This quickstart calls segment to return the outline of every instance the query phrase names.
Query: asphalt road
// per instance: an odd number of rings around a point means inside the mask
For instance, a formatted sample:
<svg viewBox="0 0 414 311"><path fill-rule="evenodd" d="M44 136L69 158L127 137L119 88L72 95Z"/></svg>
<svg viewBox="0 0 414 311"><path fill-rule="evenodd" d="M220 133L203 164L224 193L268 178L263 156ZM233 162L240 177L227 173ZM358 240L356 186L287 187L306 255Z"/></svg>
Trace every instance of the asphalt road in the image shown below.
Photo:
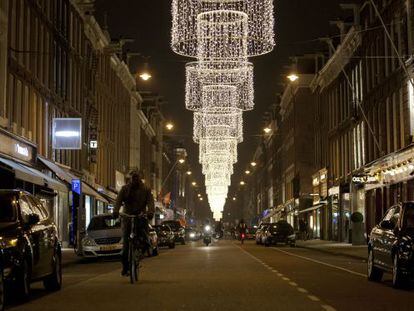
<svg viewBox="0 0 414 311"><path fill-rule="evenodd" d="M129 279L120 277L120 263L113 261L82 261L66 268L64 274L64 288L58 293L47 293L40 284L34 284L33 296L30 302L22 304L15 297L9 304L8 309L13 310L47 311L84 310L259 310L414 310L414 288L407 290L396 290L391 287L389 275L385 275L383 283L372 283L367 281L365 275L366 263L362 261L318 252L313 250L284 247L266 248L249 242L241 246L237 241L218 241L208 248L199 243L194 243L171 250L163 250L158 257L147 259L142 264L142 277L138 284L130 285Z"/></svg>

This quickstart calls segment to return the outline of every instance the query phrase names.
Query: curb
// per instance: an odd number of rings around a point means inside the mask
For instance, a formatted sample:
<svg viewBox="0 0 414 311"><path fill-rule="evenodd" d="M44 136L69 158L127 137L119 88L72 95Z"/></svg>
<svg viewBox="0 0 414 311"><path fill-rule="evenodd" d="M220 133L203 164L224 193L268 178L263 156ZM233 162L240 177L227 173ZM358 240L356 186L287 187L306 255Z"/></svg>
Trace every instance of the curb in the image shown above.
<svg viewBox="0 0 414 311"><path fill-rule="evenodd" d="M362 260L366 262L366 257L350 254L339 252L329 250L313 247L301 245L296 244L297 249L298 248L301 248L313 250L323 253L337 256L341 256L350 258L358 260Z"/></svg>

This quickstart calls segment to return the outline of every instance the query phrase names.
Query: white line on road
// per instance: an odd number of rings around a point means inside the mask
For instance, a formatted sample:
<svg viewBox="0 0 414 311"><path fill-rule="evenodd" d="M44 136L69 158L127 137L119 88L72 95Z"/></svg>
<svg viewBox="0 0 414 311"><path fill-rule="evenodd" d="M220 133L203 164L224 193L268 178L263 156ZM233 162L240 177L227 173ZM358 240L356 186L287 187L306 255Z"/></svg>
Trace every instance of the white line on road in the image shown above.
<svg viewBox="0 0 414 311"><path fill-rule="evenodd" d="M294 254L287 251L282 250L275 248L271 248L275 251L277 251L288 255L291 256L303 259L309 261L326 266L343 271L357 276L364 277L365 279L366 275L361 273L360 273L341 267L317 260L307 257Z"/></svg>
<svg viewBox="0 0 414 311"><path fill-rule="evenodd" d="M315 301L319 301L321 300L317 297L313 295L309 295L307 296L310 300Z"/></svg>
<svg viewBox="0 0 414 311"><path fill-rule="evenodd" d="M299 287L298 286L297 290L302 293L308 293L308 291L306 289Z"/></svg>
<svg viewBox="0 0 414 311"><path fill-rule="evenodd" d="M298 284L294 282L289 282L289 286L290 285L295 287L299 285Z"/></svg>
<svg viewBox="0 0 414 311"><path fill-rule="evenodd" d="M322 305L322 308L327 311L335 311L337 310L333 307L329 305Z"/></svg>

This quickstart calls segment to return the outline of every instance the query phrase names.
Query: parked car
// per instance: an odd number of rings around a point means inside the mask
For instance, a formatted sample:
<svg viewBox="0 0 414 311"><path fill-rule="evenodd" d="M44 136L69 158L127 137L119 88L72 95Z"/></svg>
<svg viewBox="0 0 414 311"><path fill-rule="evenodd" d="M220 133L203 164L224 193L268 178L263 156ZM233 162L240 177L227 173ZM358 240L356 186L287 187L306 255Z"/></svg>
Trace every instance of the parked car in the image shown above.
<svg viewBox="0 0 414 311"><path fill-rule="evenodd" d="M264 232L265 234L266 227L270 224L268 223L261 223L258 227L256 231L255 237L256 243L257 244L263 244Z"/></svg>
<svg viewBox="0 0 414 311"><path fill-rule="evenodd" d="M256 233L257 229L256 227L249 227L246 232L246 239L250 240L254 240L255 238Z"/></svg>
<svg viewBox="0 0 414 311"><path fill-rule="evenodd" d="M88 226L86 235L82 240L82 256L85 257L92 258L114 256L121 256L122 250L122 236L121 223L119 219L114 219L112 214L103 214L101 215L93 216Z"/></svg>
<svg viewBox="0 0 414 311"><path fill-rule="evenodd" d="M167 225L158 225L160 226L155 226L154 229L156 230L158 237L158 246L160 247L164 246L168 246L170 249L175 248L175 235L171 228Z"/></svg>
<svg viewBox="0 0 414 311"><path fill-rule="evenodd" d="M150 225L149 226L149 236L151 247L151 248L149 251L149 256L157 256L158 254L158 235L155 229L155 228Z"/></svg>
<svg viewBox="0 0 414 311"><path fill-rule="evenodd" d="M32 195L26 192L18 190L0 190L0 247L2 255L2 265L4 281L14 284L18 292L18 297L25 299L29 299L31 283L35 281L42 281L46 289L53 291L60 290L62 285L61 244L58 238L57 228L41 201Z"/></svg>
<svg viewBox="0 0 414 311"><path fill-rule="evenodd" d="M368 245L368 262L367 267L368 279L372 281L381 281L384 272L391 272L393 286L398 288L405 287L414 276L414 202L407 202L391 207L386 213L386 215L378 225L372 229Z"/></svg>
<svg viewBox="0 0 414 311"><path fill-rule="evenodd" d="M181 224L179 221L171 220L169 221L165 221L161 224L166 225L167 225L171 228L175 235L175 242L178 242L182 244L183 245L185 245L185 229Z"/></svg>
<svg viewBox="0 0 414 311"><path fill-rule="evenodd" d="M296 245L296 239L293 227L289 223L285 221L278 221L277 223L273 223L266 227L264 238L264 245L266 246L275 245L281 243L292 246L292 247Z"/></svg>

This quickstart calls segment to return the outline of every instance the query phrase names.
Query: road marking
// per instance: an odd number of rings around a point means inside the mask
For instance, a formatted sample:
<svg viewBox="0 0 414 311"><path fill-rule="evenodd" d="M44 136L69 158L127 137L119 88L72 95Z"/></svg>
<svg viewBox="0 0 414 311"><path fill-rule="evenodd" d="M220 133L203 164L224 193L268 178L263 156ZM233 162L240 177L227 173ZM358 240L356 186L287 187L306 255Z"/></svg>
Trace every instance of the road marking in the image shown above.
<svg viewBox="0 0 414 311"><path fill-rule="evenodd" d="M307 296L310 300L315 301L319 301L321 300L317 297L313 295L309 295Z"/></svg>
<svg viewBox="0 0 414 311"><path fill-rule="evenodd" d="M294 287L300 292L304 294L308 294L307 298L315 302L320 302L321 300L317 297L313 295L309 294L309 292L305 289L301 287L298 287L298 284L292 281L288 278L262 261L257 258L259 257L257 257L245 250L240 247L238 247L238 248L261 264L266 267L274 273L275 273L285 281L289 281L288 284ZM321 264L329 266L355 274L359 275L363 275L350 270L349 270L339 267L315 260L306 257L300 256L287 252L272 248L272 249L280 251L289 255L292 256L298 257L303 259L315 262ZM321 308L328 311L336 311L336 309L329 305L321 305Z"/></svg>
<svg viewBox="0 0 414 311"><path fill-rule="evenodd" d="M330 264L318 260L303 256L298 255L282 250L275 248L271 248L275 251L276 251L295 257L309 261L319 264L336 269L352 274L358 276L366 278L366 275L361 273L356 272L345 268Z"/></svg>

